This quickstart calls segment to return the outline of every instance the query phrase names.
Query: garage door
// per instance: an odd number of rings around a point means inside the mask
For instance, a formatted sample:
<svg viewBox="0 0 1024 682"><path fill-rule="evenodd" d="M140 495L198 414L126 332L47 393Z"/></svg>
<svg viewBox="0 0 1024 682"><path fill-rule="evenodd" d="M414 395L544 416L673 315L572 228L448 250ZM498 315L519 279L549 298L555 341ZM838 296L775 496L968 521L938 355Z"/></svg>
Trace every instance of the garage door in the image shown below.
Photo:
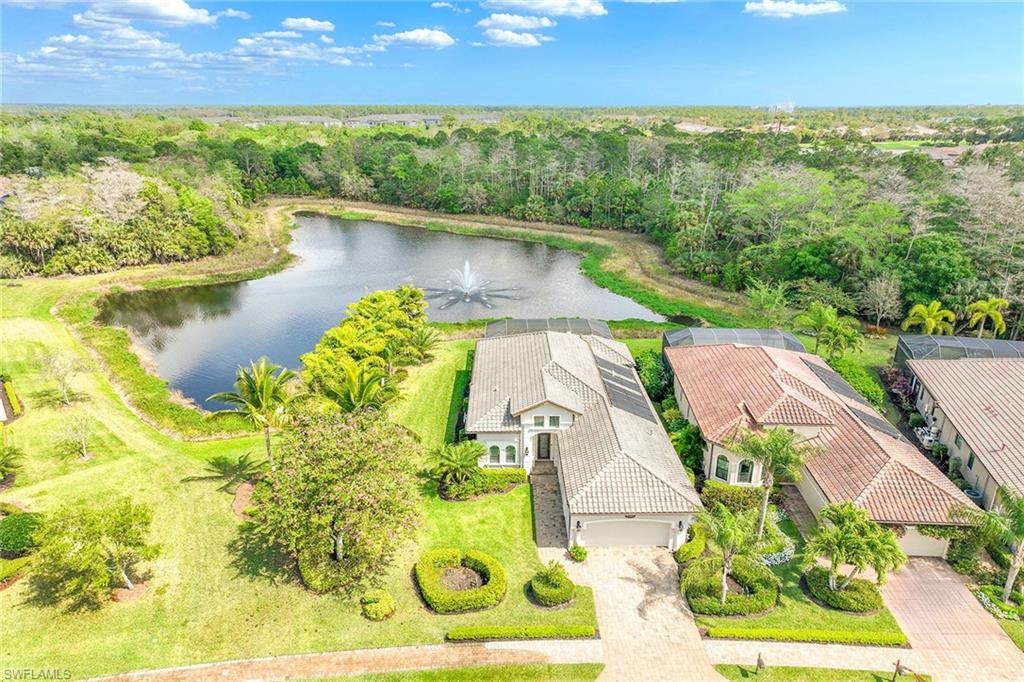
<svg viewBox="0 0 1024 682"><path fill-rule="evenodd" d="M668 546L671 528L671 524L663 521L645 521L633 519L595 521L584 523L583 528L583 537L585 545L595 547L605 546L644 545Z"/></svg>

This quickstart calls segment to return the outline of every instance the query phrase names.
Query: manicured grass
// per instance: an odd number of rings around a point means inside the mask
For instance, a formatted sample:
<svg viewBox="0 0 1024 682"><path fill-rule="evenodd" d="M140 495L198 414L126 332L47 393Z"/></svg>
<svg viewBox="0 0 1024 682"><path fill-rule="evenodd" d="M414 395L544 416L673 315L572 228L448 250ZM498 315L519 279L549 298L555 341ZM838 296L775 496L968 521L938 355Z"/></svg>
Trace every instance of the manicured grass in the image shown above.
<svg viewBox="0 0 1024 682"><path fill-rule="evenodd" d="M747 680L756 680L760 682L890 682L893 676L892 672L880 672L823 668L783 667L769 667L759 672L753 665L728 665L714 665L719 673L728 680L740 681ZM911 675L900 678L910 680L931 680L930 676L925 675L916 677Z"/></svg>
<svg viewBox="0 0 1024 682"><path fill-rule="evenodd" d="M800 565L803 540L792 521L786 520L779 524L781 529L798 543L797 556L787 564L771 568L782 581L781 595L777 607L763 616L747 617L721 617L697 616L697 624L702 628L729 628L729 637L741 636L747 630L752 638L794 641L827 641L831 638L851 643L877 644L880 637L890 643L905 643L905 637L890 612L886 608L874 615L854 615L817 605L806 594L800 586Z"/></svg>
<svg viewBox="0 0 1024 682"><path fill-rule="evenodd" d="M178 442L141 421L128 409L80 343L48 310L65 293L81 291L84 278L28 281L0 314L4 367L13 374L30 408L11 430L12 440L26 452L25 465L14 486L0 494L3 501L16 501L40 512L65 504L86 504L124 494L153 508L153 538L163 546L161 556L149 564L148 592L142 598L83 613L70 613L34 600L29 578L0 593L0 619L7 645L0 650L0 668L68 668L77 677L219 660L354 648L442 642L446 631L458 625L557 624L595 624L592 592L584 589L570 609L543 612L528 602L523 587L541 565L532 539L532 514L529 487L471 502L447 503L438 498L433 484L424 479L421 527L381 580L395 598L398 610L391 620L373 624L360 616L356 599L312 594L298 583L288 563L252 538L230 508L232 498L209 468L212 460L234 461L244 453L260 458L263 444L254 436L199 442ZM421 552L441 545L480 549L499 558L509 575L509 592L502 604L489 611L442 617L431 613L422 605L409 573ZM395 418L418 434L426 447L443 441L454 382L472 342L442 343L433 364L414 369L403 387L408 399L395 409ZM69 411L43 399L46 387L38 376L38 354L48 349L76 354L88 368L73 380L74 391L84 398L74 407L93 416L92 460L82 462L56 454L53 443Z"/></svg>
<svg viewBox="0 0 1024 682"><path fill-rule="evenodd" d="M530 665L507 665L465 668L451 668L439 670L396 672L392 673L372 674L316 679L350 682L506 682L510 681L523 682L545 681L560 682L595 680L603 669L603 664L534 664Z"/></svg>
<svg viewBox="0 0 1024 682"><path fill-rule="evenodd" d="M998 622L1017 647L1024 651L1024 622L1004 620L999 620Z"/></svg>

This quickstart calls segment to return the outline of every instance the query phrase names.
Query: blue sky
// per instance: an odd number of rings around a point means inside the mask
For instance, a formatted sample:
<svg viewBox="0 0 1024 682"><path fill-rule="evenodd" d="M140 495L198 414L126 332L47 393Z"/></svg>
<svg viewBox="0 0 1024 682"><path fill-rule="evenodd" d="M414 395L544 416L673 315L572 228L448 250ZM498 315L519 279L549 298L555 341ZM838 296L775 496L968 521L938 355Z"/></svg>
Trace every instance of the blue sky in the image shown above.
<svg viewBox="0 0 1024 682"><path fill-rule="evenodd" d="M2 0L2 102L97 104L461 104L603 106L715 104L756 105L792 101L799 106L1024 103L1024 2L841 2L837 0L754 0L747 2L619 2L600 0L486 0L482 2L199 2L195 0Z"/></svg>

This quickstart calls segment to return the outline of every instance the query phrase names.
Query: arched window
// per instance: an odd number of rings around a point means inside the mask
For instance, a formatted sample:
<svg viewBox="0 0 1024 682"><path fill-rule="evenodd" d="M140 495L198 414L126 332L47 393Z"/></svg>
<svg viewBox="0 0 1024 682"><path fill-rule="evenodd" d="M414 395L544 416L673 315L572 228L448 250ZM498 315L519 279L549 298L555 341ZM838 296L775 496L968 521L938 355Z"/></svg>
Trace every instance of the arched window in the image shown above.
<svg viewBox="0 0 1024 682"><path fill-rule="evenodd" d="M752 460L744 460L740 462L738 474L738 483L751 483L752 480L754 464Z"/></svg>
<svg viewBox="0 0 1024 682"><path fill-rule="evenodd" d="M729 459L724 455L719 455L716 461L715 474L716 478L724 481L728 481L729 475Z"/></svg>
<svg viewBox="0 0 1024 682"><path fill-rule="evenodd" d="M505 449L505 464L516 464L516 447L513 445L508 445Z"/></svg>
<svg viewBox="0 0 1024 682"><path fill-rule="evenodd" d="M493 464L501 464L500 455L500 450L499 446L495 445L489 448L489 462Z"/></svg>

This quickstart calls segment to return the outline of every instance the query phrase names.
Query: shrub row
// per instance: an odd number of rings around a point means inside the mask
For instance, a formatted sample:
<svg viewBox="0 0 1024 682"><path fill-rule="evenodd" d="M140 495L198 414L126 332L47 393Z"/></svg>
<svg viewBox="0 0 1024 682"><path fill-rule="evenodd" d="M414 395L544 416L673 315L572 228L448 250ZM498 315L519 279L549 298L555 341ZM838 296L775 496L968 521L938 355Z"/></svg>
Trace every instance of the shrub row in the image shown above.
<svg viewBox="0 0 1024 682"><path fill-rule="evenodd" d="M763 494L763 486L738 486L707 479L703 485L700 495L701 500L706 508L714 510L719 502L735 514L751 509L758 508L761 502Z"/></svg>
<svg viewBox="0 0 1024 682"><path fill-rule="evenodd" d="M569 602L575 595L576 585L569 579L564 566L556 561L552 561L548 566L542 569L531 579L530 588L537 602L546 607L553 607Z"/></svg>
<svg viewBox="0 0 1024 682"><path fill-rule="evenodd" d="M41 522L41 516L36 513L20 511L0 518L0 556L7 557L17 557L27 553L35 546L33 535Z"/></svg>
<svg viewBox="0 0 1024 682"><path fill-rule="evenodd" d="M363 616L369 620L374 621L381 621L390 617L395 611L395 602L393 596L385 590L379 589L371 589L364 594L360 601Z"/></svg>
<svg viewBox="0 0 1024 682"><path fill-rule="evenodd" d="M829 361L829 365L847 381L855 390L866 398L875 408L880 410L884 408L884 390L879 379L873 374L850 358L840 358Z"/></svg>
<svg viewBox="0 0 1024 682"><path fill-rule="evenodd" d="M463 552L457 549L447 548L429 551L415 564L415 576L423 598L433 610L439 613L454 613L491 608L501 602L506 593L507 581L504 569L496 559L485 553L473 550ZM464 566L480 574L484 584L476 588L464 590L451 590L443 584L445 569Z"/></svg>
<svg viewBox="0 0 1024 682"><path fill-rule="evenodd" d="M884 646L903 646L907 644L906 637L901 633L796 629L760 629L724 626L726 627L716 627L707 628L707 636L716 639L734 639L797 642L806 642Z"/></svg>
<svg viewBox="0 0 1024 682"><path fill-rule="evenodd" d="M1014 614L1019 618L1024 618L1024 600L1019 603L1012 600L1020 599L1018 591L1011 593L1011 600L1013 603L1002 602L1002 596L1003 586L999 585L982 585L979 589L988 599L988 600L1004 614ZM1005 619L1006 615L1001 616Z"/></svg>
<svg viewBox="0 0 1024 682"><path fill-rule="evenodd" d="M14 391L12 382L8 380L4 382L4 389L11 406L13 412L13 416L16 417L22 414L23 409Z"/></svg>
<svg viewBox="0 0 1024 682"><path fill-rule="evenodd" d="M592 625L516 625L512 626L462 626L454 628L446 634L446 640L453 641L504 640L549 639L591 638L596 635L596 627Z"/></svg>
<svg viewBox="0 0 1024 682"><path fill-rule="evenodd" d="M689 540L678 548L675 553L675 560L681 565L686 564L702 555L706 546L706 535L704 529L700 526L691 526L689 533Z"/></svg>
<svg viewBox="0 0 1024 682"><path fill-rule="evenodd" d="M819 601L833 608L847 612L864 613L877 611L883 608L883 603L881 595L876 585L869 581L861 579L854 579L844 589L832 591L829 587L829 575L827 570L819 566L812 568L803 576L808 589L812 596Z"/></svg>
<svg viewBox="0 0 1024 682"><path fill-rule="evenodd" d="M735 557L730 577L750 592L746 594L728 593L724 606L720 603L722 560L716 556L691 563L683 572L681 580L681 589L694 613L705 615L725 616L757 614L772 609L778 601L780 582L773 572L758 562L745 557Z"/></svg>
<svg viewBox="0 0 1024 682"><path fill-rule="evenodd" d="M527 483L528 477L526 470L518 467L513 468L481 469L464 482L448 484L445 488L445 497L450 500L463 500L482 495L506 492L519 485Z"/></svg>

